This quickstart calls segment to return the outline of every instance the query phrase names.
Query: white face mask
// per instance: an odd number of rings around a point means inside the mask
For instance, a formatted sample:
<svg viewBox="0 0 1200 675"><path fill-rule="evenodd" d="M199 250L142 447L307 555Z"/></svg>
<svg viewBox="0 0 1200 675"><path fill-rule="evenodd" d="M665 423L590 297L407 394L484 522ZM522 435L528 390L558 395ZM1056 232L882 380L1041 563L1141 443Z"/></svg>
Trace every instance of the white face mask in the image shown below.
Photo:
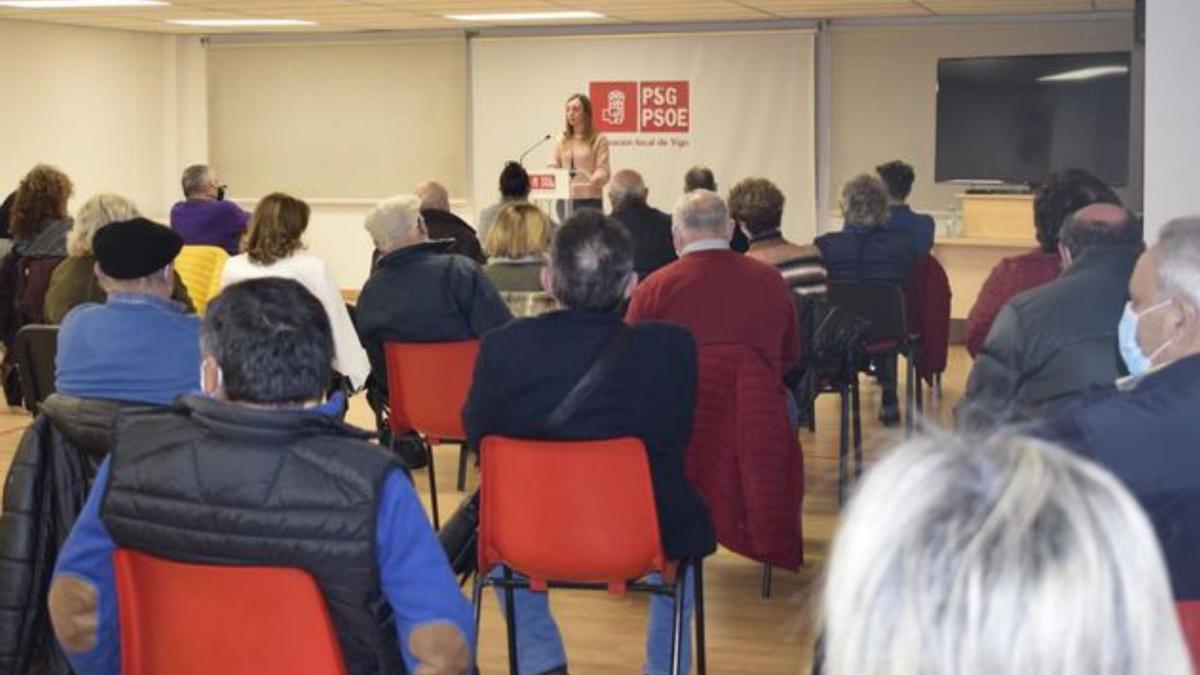
<svg viewBox="0 0 1200 675"><path fill-rule="evenodd" d="M1131 375L1137 376L1143 374L1151 369L1154 359L1164 350L1169 347L1173 339L1169 339L1147 356L1142 349L1137 339L1138 325L1141 318L1170 304L1171 300L1167 299L1148 308L1139 313L1135 312L1132 307L1132 302L1127 302L1118 329L1118 341L1121 355Z"/></svg>
<svg viewBox="0 0 1200 675"><path fill-rule="evenodd" d="M199 386L200 394L212 398L216 398L216 392L220 390L223 386L223 371L218 366L217 371L216 386L212 392L205 390L205 363L202 359L199 369Z"/></svg>

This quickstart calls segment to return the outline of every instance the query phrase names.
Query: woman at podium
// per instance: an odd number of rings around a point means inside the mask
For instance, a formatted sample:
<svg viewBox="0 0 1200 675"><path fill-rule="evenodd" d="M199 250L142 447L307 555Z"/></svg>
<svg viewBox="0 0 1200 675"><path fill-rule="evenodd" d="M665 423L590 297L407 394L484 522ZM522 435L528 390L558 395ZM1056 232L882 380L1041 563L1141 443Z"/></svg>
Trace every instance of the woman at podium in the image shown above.
<svg viewBox="0 0 1200 675"><path fill-rule="evenodd" d="M571 190L573 209L586 208L602 209L603 189L611 175L608 144L606 137L596 132L593 121L592 103L584 94L574 94L565 103L565 130L556 145L550 160L550 167L569 169L572 177Z"/></svg>

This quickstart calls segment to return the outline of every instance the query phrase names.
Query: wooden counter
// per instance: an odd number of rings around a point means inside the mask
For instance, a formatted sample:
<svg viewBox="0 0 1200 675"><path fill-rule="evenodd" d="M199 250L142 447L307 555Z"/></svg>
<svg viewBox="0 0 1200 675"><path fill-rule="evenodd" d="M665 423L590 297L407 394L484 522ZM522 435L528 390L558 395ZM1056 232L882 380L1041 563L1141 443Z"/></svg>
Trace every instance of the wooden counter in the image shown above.
<svg viewBox="0 0 1200 675"><path fill-rule="evenodd" d="M933 254L941 263L946 270L950 283L952 295L951 319L965 319L992 268L1005 257L1016 256L1037 248L1037 243L1032 239L964 237L943 237L935 240Z"/></svg>

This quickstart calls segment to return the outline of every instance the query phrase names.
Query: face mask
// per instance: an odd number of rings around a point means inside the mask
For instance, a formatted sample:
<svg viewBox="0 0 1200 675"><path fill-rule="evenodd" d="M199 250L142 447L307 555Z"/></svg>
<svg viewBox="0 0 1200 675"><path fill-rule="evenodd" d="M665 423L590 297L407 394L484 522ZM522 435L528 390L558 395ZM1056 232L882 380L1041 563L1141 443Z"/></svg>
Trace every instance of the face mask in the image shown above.
<svg viewBox="0 0 1200 675"><path fill-rule="evenodd" d="M1127 302L1118 328L1118 336L1120 353L1131 375L1138 376L1150 370L1154 358L1170 345L1172 340L1168 340L1148 356L1142 350L1137 340L1138 326L1140 318L1169 304L1171 300L1165 300L1139 313L1134 311L1131 302Z"/></svg>
<svg viewBox="0 0 1200 675"><path fill-rule="evenodd" d="M217 188L217 201L224 201L226 193L227 186L223 185L219 185Z"/></svg>

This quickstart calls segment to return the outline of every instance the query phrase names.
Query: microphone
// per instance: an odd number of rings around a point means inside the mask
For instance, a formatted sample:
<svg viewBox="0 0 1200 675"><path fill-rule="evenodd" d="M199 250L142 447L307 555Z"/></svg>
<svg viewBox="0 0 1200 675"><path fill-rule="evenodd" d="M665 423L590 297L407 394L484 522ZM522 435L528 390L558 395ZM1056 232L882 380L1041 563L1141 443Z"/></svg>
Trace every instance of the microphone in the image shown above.
<svg viewBox="0 0 1200 675"><path fill-rule="evenodd" d="M552 134L547 134L538 140L522 153L519 157L518 163L523 166L526 156L544 143L551 139Z"/></svg>

